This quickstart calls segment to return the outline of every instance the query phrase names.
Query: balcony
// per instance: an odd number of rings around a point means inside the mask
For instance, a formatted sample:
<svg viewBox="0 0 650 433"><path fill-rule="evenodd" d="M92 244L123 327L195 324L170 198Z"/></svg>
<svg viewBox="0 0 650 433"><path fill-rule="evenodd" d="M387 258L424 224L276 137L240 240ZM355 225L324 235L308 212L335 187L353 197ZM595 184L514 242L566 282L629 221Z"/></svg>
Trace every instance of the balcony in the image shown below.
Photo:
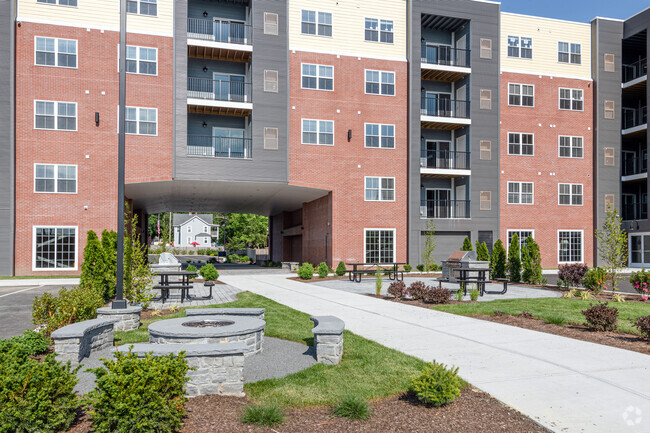
<svg viewBox="0 0 650 433"><path fill-rule="evenodd" d="M189 113L195 113L225 115L240 116L248 116L252 110L251 90L252 88L251 83L240 81L217 80L211 79L188 77L187 103Z"/></svg>
<svg viewBox="0 0 650 433"><path fill-rule="evenodd" d="M421 218L432 219L466 219L470 218L470 200L422 200L420 210Z"/></svg>
<svg viewBox="0 0 650 433"><path fill-rule="evenodd" d="M448 45L441 45L437 44L423 43L421 49L421 76L423 80L431 80L453 82L471 73L470 62L470 50L454 48Z"/></svg>
<svg viewBox="0 0 650 433"><path fill-rule="evenodd" d="M647 129L647 107L642 107L637 109L629 108L622 108L622 135L629 135L636 134Z"/></svg>
<svg viewBox="0 0 650 433"><path fill-rule="evenodd" d="M647 179L647 159L642 159L632 155L635 153L625 152L624 151L621 165L621 169L622 181L632 181L640 179Z"/></svg>
<svg viewBox="0 0 650 433"><path fill-rule="evenodd" d="M427 177L450 177L467 176L471 174L470 167L470 152L439 150L430 150L424 149L421 151L420 164L420 171L422 176Z"/></svg>
<svg viewBox="0 0 650 433"><path fill-rule="evenodd" d="M623 76L622 81L622 87L625 88L635 87L640 85L644 86L644 85L647 80L647 58L645 58L631 64L626 64L622 65Z"/></svg>
<svg viewBox="0 0 650 433"><path fill-rule="evenodd" d="M250 138L232 137L206 136L194 135L188 135L187 146L187 156L198 156L237 159L252 159L252 141Z"/></svg>
<svg viewBox="0 0 650 433"><path fill-rule="evenodd" d="M471 124L470 115L470 101L449 99L450 98L442 98L438 96L423 95L421 107L421 127L429 129L438 129L451 130Z"/></svg>
<svg viewBox="0 0 650 433"><path fill-rule="evenodd" d="M622 219L627 221L632 220L644 220L648 219L647 208L647 203L623 203L621 209Z"/></svg>
<svg viewBox="0 0 650 433"><path fill-rule="evenodd" d="M247 62L249 61L252 53L251 26L242 22L229 20L188 18L187 25L187 33L188 55L191 57L216 60L221 60Z"/></svg>

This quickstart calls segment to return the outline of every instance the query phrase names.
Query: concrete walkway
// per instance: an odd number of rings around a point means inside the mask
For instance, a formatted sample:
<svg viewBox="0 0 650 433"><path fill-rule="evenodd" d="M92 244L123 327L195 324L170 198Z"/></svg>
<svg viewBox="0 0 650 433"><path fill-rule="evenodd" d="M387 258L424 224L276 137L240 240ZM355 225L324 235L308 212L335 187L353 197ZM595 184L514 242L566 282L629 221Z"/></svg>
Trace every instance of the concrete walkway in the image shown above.
<svg viewBox="0 0 650 433"><path fill-rule="evenodd" d="M386 301L365 296L288 280L283 275L227 275L221 278L227 284L262 295L295 309L314 315L335 315L344 320L347 328L361 336L427 361L433 360L460 367L460 375L469 382L556 432L650 432L650 356L558 336Z"/></svg>

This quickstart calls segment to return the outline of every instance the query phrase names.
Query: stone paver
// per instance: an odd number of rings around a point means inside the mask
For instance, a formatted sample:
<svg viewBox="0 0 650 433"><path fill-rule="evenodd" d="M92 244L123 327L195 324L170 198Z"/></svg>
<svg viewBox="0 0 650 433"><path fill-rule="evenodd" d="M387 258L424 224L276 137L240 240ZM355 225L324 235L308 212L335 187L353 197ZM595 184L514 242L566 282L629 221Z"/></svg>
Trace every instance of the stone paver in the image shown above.
<svg viewBox="0 0 650 433"><path fill-rule="evenodd" d="M226 284L214 284L212 291L212 299L206 300L192 300L181 303L180 291L176 290L172 290L170 298L166 300L164 304L159 301L150 303L148 309L166 309L175 304L181 307L187 307L204 306L232 302L237 300L237 293L240 293L242 290ZM201 283L193 283L193 287L190 291L191 296L203 297L209 295L209 290Z"/></svg>
<svg viewBox="0 0 650 433"><path fill-rule="evenodd" d="M223 281L238 288L251 291L311 315L333 315L344 320L346 329L384 345L428 361L435 360L460 367L461 377L555 432L615 432L650 433L650 356L634 352L500 324L382 300L343 291L287 280L285 275L224 275Z"/></svg>

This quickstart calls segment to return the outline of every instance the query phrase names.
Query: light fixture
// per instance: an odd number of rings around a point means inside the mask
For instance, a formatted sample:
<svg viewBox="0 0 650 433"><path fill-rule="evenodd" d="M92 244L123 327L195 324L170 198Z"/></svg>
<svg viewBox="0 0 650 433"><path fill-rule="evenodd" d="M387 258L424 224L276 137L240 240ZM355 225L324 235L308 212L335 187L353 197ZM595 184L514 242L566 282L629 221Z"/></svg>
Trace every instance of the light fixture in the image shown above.
<svg viewBox="0 0 650 433"><path fill-rule="evenodd" d="M203 72L207 72L208 70L207 66L204 66L203 68Z"/></svg>
<svg viewBox="0 0 650 433"><path fill-rule="evenodd" d="M207 17L208 16L208 12L206 11L204 11L203 14L204 17Z"/></svg>
<svg viewBox="0 0 650 433"><path fill-rule="evenodd" d="M348 131L347 137L347 141L350 142L352 137L352 131L350 128Z"/></svg>
<svg viewBox="0 0 650 433"><path fill-rule="evenodd" d="M204 121L202 125L204 129L205 128L207 127L207 123Z"/></svg>
<svg viewBox="0 0 650 433"><path fill-rule="evenodd" d="M100 121L100 117L99 112L95 112L95 120L96 126L99 126Z"/></svg>

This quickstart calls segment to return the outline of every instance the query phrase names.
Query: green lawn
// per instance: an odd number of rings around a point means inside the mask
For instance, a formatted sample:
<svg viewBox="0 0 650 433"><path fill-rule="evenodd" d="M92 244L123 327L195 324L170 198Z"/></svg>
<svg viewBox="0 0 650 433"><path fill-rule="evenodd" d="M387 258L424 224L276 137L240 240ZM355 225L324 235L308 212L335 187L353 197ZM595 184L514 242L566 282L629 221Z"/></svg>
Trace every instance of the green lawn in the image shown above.
<svg viewBox="0 0 650 433"><path fill-rule="evenodd" d="M585 301L578 299L552 298L536 298L534 299L509 299L470 303L436 306L431 308L441 311L462 315L493 315L495 310L502 311L507 314L517 314L523 311L527 311L533 314L533 317L541 319L551 323L577 323L582 324L586 323L581 311L590 307L590 303L596 305L597 301ZM618 326L619 331L639 334L630 322L630 319L635 319L639 317L650 315L650 304L609 302L609 306L613 306L619 309Z"/></svg>
<svg viewBox="0 0 650 433"><path fill-rule="evenodd" d="M410 380L418 374L424 365L423 361L365 339L345 330L344 339L344 354L342 362L337 366L326 366L319 364L307 369L280 379L271 379L245 385L245 392L256 402L274 402L285 407L300 407L312 405L334 405L345 393L354 393L366 399L382 398L403 393L407 390ZM266 308L265 318L266 322L265 335L298 342L308 345L313 345L312 323L307 315L263 297L247 292L239 293L239 299L231 303L218 305L217 307L261 307ZM118 344L141 342L149 340L146 328L153 321L185 316L184 310L176 314L144 320L139 330L127 332L115 332L115 339Z"/></svg>

